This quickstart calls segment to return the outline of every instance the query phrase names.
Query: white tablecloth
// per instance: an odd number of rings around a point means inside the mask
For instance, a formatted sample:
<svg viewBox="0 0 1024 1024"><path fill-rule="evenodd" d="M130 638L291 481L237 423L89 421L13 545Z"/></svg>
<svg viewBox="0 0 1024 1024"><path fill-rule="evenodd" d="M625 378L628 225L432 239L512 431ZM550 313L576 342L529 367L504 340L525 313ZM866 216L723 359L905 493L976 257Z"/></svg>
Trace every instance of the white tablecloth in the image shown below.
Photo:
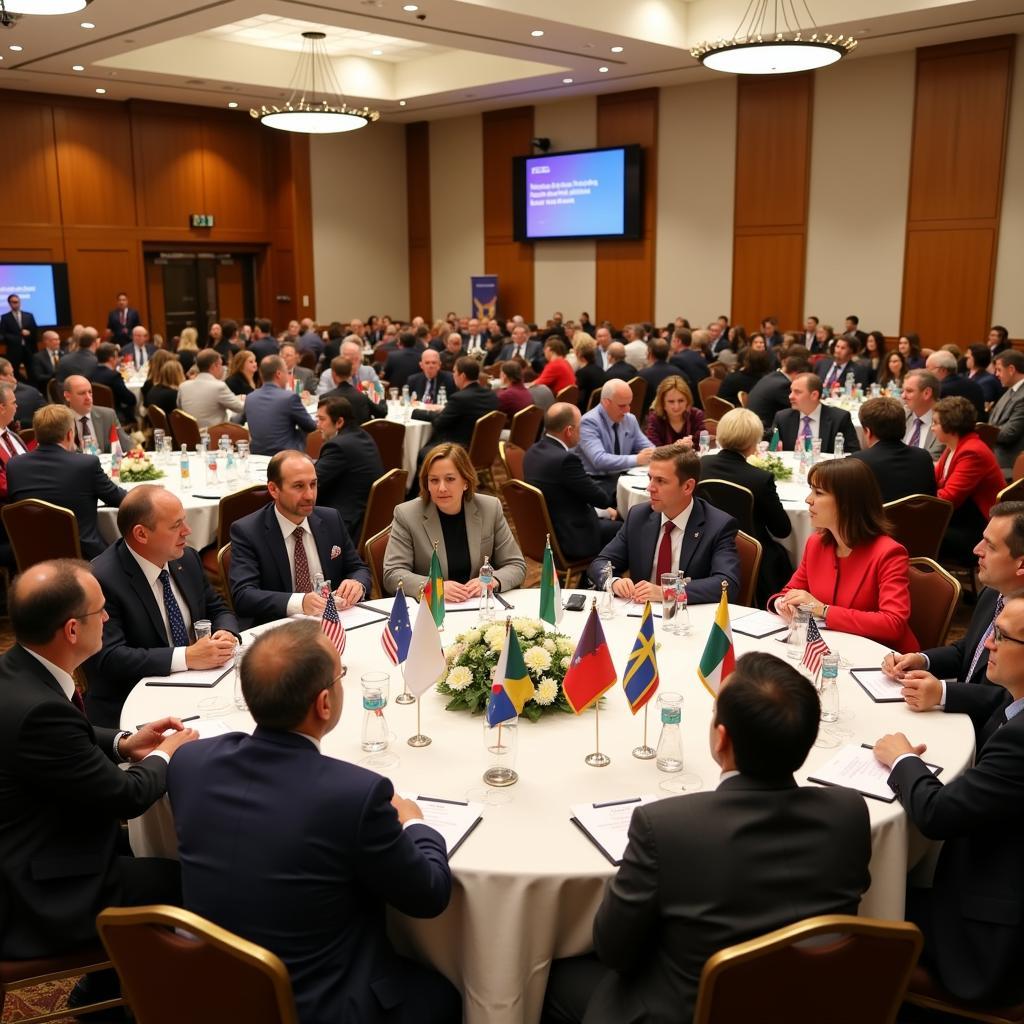
<svg viewBox="0 0 1024 1024"><path fill-rule="evenodd" d="M609 768L590 768L583 758L595 748L594 711L580 717L558 714L519 728L518 783L510 789L511 803L485 807L484 820L451 859L455 883L451 905L439 918L425 922L392 915L392 931L398 944L437 966L464 991L465 1020L473 1024L507 1024L537 1021L551 958L580 954L590 948L592 920L614 868L570 823L570 803L625 798L647 792L662 794L655 763L630 756L642 737L642 717L632 717L619 689L613 688L600 715L601 750L612 758ZM381 627L375 624L350 632L347 649L346 707L338 727L324 739L324 754L361 762L360 675L367 671L391 670L391 701L386 713L400 761L388 774L402 792L466 800L480 790L484 760L482 719L444 710L443 697L431 692L423 698L422 729L434 742L418 750L405 743L416 730L416 707L393 704L402 680L386 659L379 642ZM843 670L840 674L841 703L852 712L850 742L872 742L885 733L902 729L915 742L927 742L930 759L944 767L943 780L959 776L973 758L973 730L965 715L913 714L901 704L874 704ZM707 748L712 701L694 674L715 609L709 605L691 608L693 632L688 638L659 634L662 687L684 693L683 730L687 768L701 775L706 789L717 785L718 771ZM899 919L903 916L906 872L930 847L910 825L900 805L868 800L873 835L872 884L862 904L864 914ZM165 714L190 715L210 696L231 705L233 685L229 675L214 691L137 686L129 696L121 718L126 729ZM129 825L136 853L175 855L173 827L166 800ZM877 665L886 650L870 640L825 631L826 642L857 665ZM604 624L614 662L622 672L640 620L625 616L622 602L616 618ZM478 622L475 612L449 614L442 636L446 644ZM523 590L506 595L520 614L537 615L539 590ZM757 641L736 635L736 655L757 648L783 650L773 638ZM585 622L585 613L566 613L561 630L575 639ZM799 776L801 782L834 751L814 748ZM251 719L232 709L225 719L230 727L250 731ZM656 746L658 734L652 710L649 741ZM699 865L680 865L680 870L699 870Z"/></svg>
<svg viewBox="0 0 1024 1024"><path fill-rule="evenodd" d="M190 457L190 485L186 490L181 487L179 456L175 452L168 463L158 462L156 466L165 473L164 478L152 482L170 490L181 499L191 531L187 544L198 551L217 540L219 500L228 494L258 483L266 483L266 469L270 457L254 455L250 456L244 477L240 472L233 480L207 485L205 470L201 459L193 453ZM120 536L116 523L117 509L100 505L98 519L99 532L107 543L113 543ZM109 456L100 456L103 467L109 472ZM139 484L121 484L128 491Z"/></svg>
<svg viewBox="0 0 1024 1024"><path fill-rule="evenodd" d="M859 418L859 409L862 402L852 398L843 397L838 399L824 399L823 404L843 409L849 413L857 434L859 444L861 448L865 448L865 442L863 430Z"/></svg>

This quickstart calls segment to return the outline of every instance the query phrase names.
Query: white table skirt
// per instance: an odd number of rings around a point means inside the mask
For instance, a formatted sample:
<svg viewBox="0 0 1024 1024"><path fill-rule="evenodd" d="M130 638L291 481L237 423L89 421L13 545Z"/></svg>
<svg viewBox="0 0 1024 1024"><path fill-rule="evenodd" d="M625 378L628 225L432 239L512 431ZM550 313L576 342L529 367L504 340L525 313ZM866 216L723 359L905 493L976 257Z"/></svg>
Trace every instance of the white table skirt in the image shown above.
<svg viewBox="0 0 1024 1024"><path fill-rule="evenodd" d="M601 748L612 760L604 770L588 767L583 758L594 749L594 711L579 717L559 714L519 726L518 775L510 804L485 807L484 821L451 859L455 883L451 905L438 919L422 921L391 914L392 932L399 946L434 964L464 991L465 1020L471 1024L518 1024L538 1019L551 958L580 954L590 948L593 917L613 868L570 822L570 803L631 797L643 792L661 793L655 763L630 756L643 734L642 718L633 718L618 687L612 689L600 714ZM422 730L433 738L431 746L415 749L405 743L416 729L416 708L393 704L402 680L386 659L380 644L381 627L374 624L349 633L345 707L339 726L324 740L323 753L356 762L365 757L360 748L360 674L391 669L391 701L387 713L400 763L387 773L401 792L464 799L480 789L484 761L482 719L444 710L444 699L433 691L423 697ZM914 714L901 704L876 704L841 670L841 701L851 712L852 742L873 742L884 733L902 730L915 742L928 742L929 756L944 767L943 780L956 777L972 762L974 730L965 715ZM688 638L659 634L662 687L684 693L683 729L687 767L702 776L705 788L716 786L719 772L707 749L712 700L694 674L715 609L710 605L691 608L693 631ZM861 906L865 915L902 919L907 871L930 847L909 824L900 805L868 800L872 831L871 886ZM137 686L129 696L121 718L126 729L165 714L196 714L201 701L212 697L231 706L225 720L230 727L251 731L249 714L232 709L233 683L229 675L214 691ZM166 799L129 825L137 854L176 855L176 842ZM825 631L825 640L857 666L877 664L886 650L865 638ZM640 621L625 615L622 602L616 618L604 624L614 662L622 672ZM446 644L478 622L475 612L449 614L442 636ZM506 595L520 615L537 616L539 590L523 590ZM736 635L736 655L758 648L783 651L773 638L757 641ZM584 613L565 613L563 631L575 639L585 622ZM798 779L832 756L833 750L813 748ZM649 741L656 745L658 733L652 710ZM390 609L390 599L376 604Z"/></svg>

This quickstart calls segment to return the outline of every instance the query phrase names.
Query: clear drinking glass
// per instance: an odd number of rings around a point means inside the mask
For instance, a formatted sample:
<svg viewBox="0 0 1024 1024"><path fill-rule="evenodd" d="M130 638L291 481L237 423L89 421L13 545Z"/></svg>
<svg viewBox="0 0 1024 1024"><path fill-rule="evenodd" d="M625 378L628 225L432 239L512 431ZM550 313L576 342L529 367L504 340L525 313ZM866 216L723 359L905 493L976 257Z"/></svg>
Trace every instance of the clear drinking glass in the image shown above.
<svg viewBox="0 0 1024 1024"><path fill-rule="evenodd" d="M675 572L661 573L660 580L662 599L662 607L663 631L670 634L677 634L676 624L677 602L679 573Z"/></svg>
<svg viewBox="0 0 1024 1024"><path fill-rule="evenodd" d="M211 636L212 634L212 623L210 620L202 619L194 622L194 631L196 640Z"/></svg>
<svg viewBox="0 0 1024 1024"><path fill-rule="evenodd" d="M810 605L800 605L795 610L789 626L789 631L786 638L786 655L792 660L799 661L803 656L806 644L807 630L810 619Z"/></svg>
<svg viewBox="0 0 1024 1024"><path fill-rule="evenodd" d="M388 677L386 673L367 673L361 679L364 716L361 740L362 750L370 752L379 752L387 749L390 741L389 731L383 713L387 703L387 685Z"/></svg>
<svg viewBox="0 0 1024 1024"><path fill-rule="evenodd" d="M690 634L690 622L688 612L688 599L687 586L692 579L679 572L677 582L676 595L675 631L678 636L685 636Z"/></svg>
<svg viewBox="0 0 1024 1024"><path fill-rule="evenodd" d="M514 768L516 759L518 732L518 718L514 717L495 726L489 725L485 714L484 721L484 743L486 758L486 768L483 775L484 782L489 786L503 788L511 785L518 781L518 776Z"/></svg>
<svg viewBox="0 0 1024 1024"><path fill-rule="evenodd" d="M613 619L615 614L614 599L614 594L612 589L613 569L610 563L605 568L600 597L598 601L598 614L600 619L607 620Z"/></svg>
<svg viewBox="0 0 1024 1024"><path fill-rule="evenodd" d="M164 450L165 433L162 429L156 428L153 433L153 438L154 456L157 461L162 461Z"/></svg>

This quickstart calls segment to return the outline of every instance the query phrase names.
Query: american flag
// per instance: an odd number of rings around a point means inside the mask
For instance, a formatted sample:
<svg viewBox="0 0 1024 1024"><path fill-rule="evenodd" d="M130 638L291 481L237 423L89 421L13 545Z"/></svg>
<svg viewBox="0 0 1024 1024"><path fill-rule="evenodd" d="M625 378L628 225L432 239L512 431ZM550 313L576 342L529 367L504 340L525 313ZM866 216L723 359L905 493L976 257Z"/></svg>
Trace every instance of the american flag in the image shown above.
<svg viewBox="0 0 1024 1024"><path fill-rule="evenodd" d="M346 632L340 620L336 606L332 595L328 593L321 621L321 629L335 647L340 655L344 653L346 642Z"/></svg>
<svg viewBox="0 0 1024 1024"><path fill-rule="evenodd" d="M817 675L821 667L823 657L831 652L821 635L812 615L809 620L807 630L806 645L801 664L809 670L812 675Z"/></svg>

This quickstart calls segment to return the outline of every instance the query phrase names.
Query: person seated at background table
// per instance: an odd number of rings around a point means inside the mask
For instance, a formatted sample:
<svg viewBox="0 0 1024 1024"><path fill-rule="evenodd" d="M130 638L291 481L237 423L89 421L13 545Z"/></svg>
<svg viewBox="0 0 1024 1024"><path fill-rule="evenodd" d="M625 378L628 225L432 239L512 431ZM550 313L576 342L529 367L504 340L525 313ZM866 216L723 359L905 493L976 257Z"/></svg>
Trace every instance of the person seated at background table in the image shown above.
<svg viewBox="0 0 1024 1024"><path fill-rule="evenodd" d="M897 349L904 357L908 370L924 369L925 361L921 354L921 345L919 335L912 332L905 335L900 336L898 340Z"/></svg>
<svg viewBox="0 0 1024 1024"><path fill-rule="evenodd" d="M141 678L194 669L213 669L224 665L232 658L240 626L220 594L210 584L197 552L186 544L190 532L180 498L159 485L140 485L132 489L119 506L118 518L119 540L92 561L92 569L104 592L107 610L102 649L84 664L89 685L85 706L93 723L118 726L123 702ZM195 623L200 620L211 621L211 637L195 638Z"/></svg>
<svg viewBox="0 0 1024 1024"><path fill-rule="evenodd" d="M690 386L682 376L671 376L664 379L659 385L646 421L645 435L656 446L668 445L678 442L685 447L698 447L701 432L705 429L705 416L702 410L695 407Z"/></svg>
<svg viewBox="0 0 1024 1024"><path fill-rule="evenodd" d="M696 386L683 369L677 365L668 361L669 343L663 339L656 339L648 344L647 349L646 364L637 374L647 385L641 411L641 419L645 418L653 402L655 394L663 381L674 375L687 382L691 390L691 397Z"/></svg>
<svg viewBox="0 0 1024 1024"><path fill-rule="evenodd" d="M882 389L887 389L892 393L900 391L906 374L909 370L904 356L897 349L887 353L883 364L876 377L876 381Z"/></svg>
<svg viewBox="0 0 1024 1024"><path fill-rule="evenodd" d="M398 337L398 349L388 354L383 371L383 376L389 386L396 388L400 391L408 382L409 378L418 372L420 361L420 353L416 345L416 338L412 331L402 331Z"/></svg>
<svg viewBox="0 0 1024 1024"><path fill-rule="evenodd" d="M985 396L981 388L976 382L957 372L958 361L956 356L948 350L940 350L929 355L926 361L926 370L934 375L940 382L939 397L942 399L959 396L969 400L975 408L977 419L985 419Z"/></svg>
<svg viewBox="0 0 1024 1024"><path fill-rule="evenodd" d="M888 782L912 822L928 840L943 840L930 890L908 886L907 919L919 925L925 938L921 962L932 978L957 999L993 1006L1009 1006L1024 999L1024 975L1020 972L1021 918L1024 890L1020 867L1024 854L1024 828L1018 813L1024 793L1024 682L1024 599L1018 594L1008 598L987 641L989 686L948 683L942 690L937 679L920 690L917 710L928 710L943 700L945 712L969 714L978 736L976 762L958 777L939 781L921 758L926 745L913 746L902 732L881 737L874 746L875 755L890 771Z"/></svg>
<svg viewBox="0 0 1024 1024"><path fill-rule="evenodd" d="M810 371L810 363L807 354L791 355L785 358L780 368L776 369L759 379L748 395L747 407L761 418L765 431L764 436L766 440L772 436L774 418L779 411L787 411L791 408L790 397L792 382L797 377Z"/></svg>
<svg viewBox="0 0 1024 1024"><path fill-rule="evenodd" d="M401 581L407 595L418 597L419 589L428 582L432 554L436 547L443 577L445 598L458 603L480 596L479 570L486 556L494 570L495 590L513 590L522 585L526 571L525 560L507 522L500 499L477 493L478 478L466 451L461 445L445 443L429 450L420 468L420 496L396 506L383 565L383 586L386 593L393 594Z"/></svg>
<svg viewBox="0 0 1024 1024"><path fill-rule="evenodd" d="M889 502L914 494L934 495L936 490L935 467L928 452L919 447L911 447L903 441L906 423L904 406L895 398L871 398L862 404L858 412L866 447L850 456L866 463L874 474L883 502Z"/></svg>
<svg viewBox="0 0 1024 1024"><path fill-rule="evenodd" d="M27 443L14 431L14 424L18 415L18 410L15 387L9 383L5 382L0 385L0 503L8 498L8 488L7 467L14 460L36 446L36 441Z"/></svg>
<svg viewBox="0 0 1024 1024"><path fill-rule="evenodd" d="M853 384L866 388L870 384L871 374L869 368L855 360L857 344L843 335L835 340L832 355L824 357L815 368L815 372L821 381L824 395L830 394L836 385L841 389L845 389L847 382L852 379Z"/></svg>
<svg viewBox="0 0 1024 1024"><path fill-rule="evenodd" d="M455 363L465 355L462 335L457 332L451 332L446 335L443 348L440 352L442 367L450 372L454 371Z"/></svg>
<svg viewBox="0 0 1024 1024"><path fill-rule="evenodd" d="M112 393L115 410L122 423L130 423L135 420L136 399L126 386L118 370L119 358L117 346L107 341L97 347L97 365L90 375L90 381L108 387Z"/></svg>
<svg viewBox="0 0 1024 1024"><path fill-rule="evenodd" d="M16 415L10 427L15 430L21 430L30 427L35 412L46 405L48 401L39 390L25 382L15 375L13 366L7 358L0 358L0 382L7 384L14 390L15 401L17 406Z"/></svg>
<svg viewBox="0 0 1024 1024"><path fill-rule="evenodd" d="M446 398L456 391L454 379L451 373L442 369L440 355L433 349L419 350L419 372L412 374L407 381L411 396L414 392L420 402L427 406L438 404L440 388L445 388Z"/></svg>
<svg viewBox="0 0 1024 1024"><path fill-rule="evenodd" d="M344 398L351 406L353 420L358 426L372 418L386 418L388 411L386 399L376 402L358 388L352 381L354 366L347 356L338 356L332 361L330 370L334 387L322 395L321 399L330 400Z"/></svg>
<svg viewBox="0 0 1024 1024"><path fill-rule="evenodd" d="M811 372L796 375L791 381L789 397L791 409L776 413L772 425L772 433L778 429L784 451L795 451L798 439L802 445L808 439L821 441L821 452L830 454L834 452L836 439L839 434L843 435L845 452L859 451L860 444L849 413L843 409L822 404L823 388L821 378Z"/></svg>
<svg viewBox="0 0 1024 1024"><path fill-rule="evenodd" d="M178 392L185 379L184 371L181 363L173 357L161 363L153 386L150 390L146 405L159 407L165 414L169 418L173 410L177 408L177 402Z"/></svg>
<svg viewBox="0 0 1024 1024"><path fill-rule="evenodd" d="M545 341L543 351L546 362L542 370L530 386L548 386L555 396L563 389L576 383L575 371L566 358L566 345L562 339L552 336Z"/></svg>
<svg viewBox="0 0 1024 1024"><path fill-rule="evenodd" d="M145 379L142 384L141 391L142 405L149 405L149 396L158 379L160 370L166 362L177 359L176 354L164 349L158 349L146 364L145 373Z"/></svg>
<svg viewBox="0 0 1024 1024"><path fill-rule="evenodd" d="M916 639L910 628L909 562L906 549L887 534L888 526L873 473L862 461L850 458L817 463L809 470L807 481L810 491L806 499L811 523L816 532L808 539L799 567L782 591L769 599L768 607L790 622L798 606L809 605L815 617L824 621L826 629L860 635L902 652L917 649Z"/></svg>
<svg viewBox="0 0 1024 1024"><path fill-rule="evenodd" d="M624 343L618 341L612 341L606 350L607 364L605 370L606 380L618 379L627 382L637 376L636 371L626 360Z"/></svg>
<svg viewBox="0 0 1024 1024"><path fill-rule="evenodd" d="M991 508L1005 484L1002 471L991 449L976 432L976 408L966 397L943 398L934 406L931 429L936 438L946 446L934 468L938 497L951 502L954 510L940 548L940 557L961 564L970 564L972 551L977 545L988 521Z"/></svg>
<svg viewBox="0 0 1024 1024"><path fill-rule="evenodd" d="M361 535L364 513L372 486L385 472L377 444L354 420L351 405L345 398L329 399L320 399L317 411L318 428L324 440L315 465L319 505L334 508L340 513L350 537L357 544Z"/></svg>
<svg viewBox="0 0 1024 1024"><path fill-rule="evenodd" d="M316 382L313 370L300 365L300 356L295 341L284 341L279 347L278 356L283 360L286 372L286 385L287 390L294 392L296 382L301 385L300 391L311 392L315 391ZM360 361L362 356L360 351Z"/></svg>
<svg viewBox="0 0 1024 1024"><path fill-rule="evenodd" d="M640 603L662 601L660 579L663 573L678 572L691 578L686 587L689 604L717 602L721 596L721 583L728 582L732 595L739 593L740 567L736 544L737 524L733 518L693 494L701 475L701 460L695 452L674 446L652 448L648 467L650 500L631 507L622 528L592 562L587 575L601 587L610 567L615 595Z"/></svg>
<svg viewBox="0 0 1024 1024"><path fill-rule="evenodd" d="M753 350L748 347L739 353L737 368L728 373L722 381L716 396L736 406L740 406L739 391L750 392L758 381L771 372L771 360L766 352Z"/></svg>
<svg viewBox="0 0 1024 1024"><path fill-rule="evenodd" d="M516 413L529 406L535 404L535 396L532 389L523 385L523 365L519 360L513 359L498 364L500 385L496 392L499 410L505 413L507 426L511 427L512 420Z"/></svg>
<svg viewBox="0 0 1024 1024"><path fill-rule="evenodd" d="M867 333L862 350L857 358L859 363L867 370L869 382L875 382L880 371L885 361L886 353L886 347L885 336L878 330Z"/></svg>
<svg viewBox="0 0 1024 1024"><path fill-rule="evenodd" d="M6 465L7 495L9 501L14 502L29 498L44 500L69 510L76 519L81 549L86 558L95 558L108 547L99 532L97 520L97 502L113 508L120 506L127 493L112 481L103 470L98 457L79 453L75 449L73 413L63 405L47 405L38 411L32 421L37 448L10 460Z"/></svg>
<svg viewBox="0 0 1024 1024"><path fill-rule="evenodd" d="M988 368L991 364L992 356L989 347L982 342L968 347L964 361L967 377L981 388L987 406L991 406L1002 394L1002 386L999 380Z"/></svg>
<svg viewBox="0 0 1024 1024"><path fill-rule="evenodd" d="M250 431L251 453L272 456L284 450L305 451L307 434L316 429L315 422L305 408L298 394L288 388L288 372L281 356L268 356L260 364L261 387L246 398L243 419ZM244 399L235 397L239 403Z"/></svg>
<svg viewBox="0 0 1024 1024"><path fill-rule="evenodd" d="M358 554L340 513L335 508L317 507L317 476L314 464L305 453L284 450L271 459L267 469L268 489L273 503L235 522L231 528L231 562L229 580L233 602L244 628L300 614L321 616L325 605L324 597L312 591L315 577L319 572L332 584L338 606L343 610L370 595L371 573Z"/></svg>
<svg viewBox="0 0 1024 1024"><path fill-rule="evenodd" d="M258 366L256 357L251 351L242 350L232 356L227 375L224 382L232 393L241 396L245 396L252 393L256 389Z"/></svg>
<svg viewBox="0 0 1024 1024"><path fill-rule="evenodd" d="M241 413L244 409L244 397L234 393L223 380L224 366L222 357L215 349L207 348L197 354L195 362L197 373L193 379L187 380L179 386L177 399L179 409L195 418L200 429L228 421L231 413Z"/></svg>
<svg viewBox="0 0 1024 1024"><path fill-rule="evenodd" d="M56 331L46 330L41 333L38 351L32 355L29 368L31 381L41 391L46 391L49 380L55 378L56 369L63 354L60 349L60 336Z"/></svg>
<svg viewBox="0 0 1024 1024"><path fill-rule="evenodd" d="M85 377L75 374L66 378L63 385L64 400L74 415L76 448L85 452L91 440L99 453L109 454L111 449L110 433L115 428L122 451L128 451L132 445L128 436L118 422L114 410L94 405L91 382Z"/></svg>
<svg viewBox="0 0 1024 1024"><path fill-rule="evenodd" d="M438 971L397 955L387 936L385 907L418 918L437 917L449 904L452 883L444 838L424 822L418 804L395 794L388 778L338 758L320 755L321 740L336 727L342 712L344 666L315 621L288 623L261 635L242 659L240 686L257 727L251 736L238 731L194 745L196 756L174 759L167 779L179 842L185 907L280 956L289 972L300 1024L349 1021L459 1024L462 1004L458 992Z"/></svg>
<svg viewBox="0 0 1024 1024"><path fill-rule="evenodd" d="M1004 391L989 413L988 422L1000 429L993 449L1007 481L1012 480L1016 458L1024 448L1024 354L1013 349L1005 349L995 357L995 371Z"/></svg>
<svg viewBox="0 0 1024 1024"><path fill-rule="evenodd" d="M582 413L588 409L592 392L600 390L606 379L605 371L598 362L598 345L586 332L579 331L576 336L580 340L576 341L574 348L578 363L575 373L575 380L580 393L578 405Z"/></svg>
<svg viewBox="0 0 1024 1024"><path fill-rule="evenodd" d="M711 755L722 771L717 788L636 807L631 818L628 844L620 867L608 885L593 924L594 954L553 962L542 1017L543 1024L649 1022L653 1024L690 1024L705 961L717 951L801 920L823 914L855 914L870 881L871 831L865 801L852 789L798 786L793 776L803 764L819 732L820 702L812 684L794 667L768 653L754 652L743 655L718 692L710 739Z"/></svg>
<svg viewBox="0 0 1024 1024"><path fill-rule="evenodd" d="M784 586L793 571L787 551L776 539L791 536L792 523L781 503L774 478L770 472L750 464L747 459L755 454L762 437L761 419L747 408L728 411L718 424L717 439L719 449L701 459L701 478L723 480L749 489L753 497L752 532L762 546L762 557L756 591L757 605L763 605L769 596Z"/></svg>
<svg viewBox="0 0 1024 1024"><path fill-rule="evenodd" d="M195 359L198 353L198 331L193 327L185 327L181 331L175 353L187 377L194 365Z"/></svg>

